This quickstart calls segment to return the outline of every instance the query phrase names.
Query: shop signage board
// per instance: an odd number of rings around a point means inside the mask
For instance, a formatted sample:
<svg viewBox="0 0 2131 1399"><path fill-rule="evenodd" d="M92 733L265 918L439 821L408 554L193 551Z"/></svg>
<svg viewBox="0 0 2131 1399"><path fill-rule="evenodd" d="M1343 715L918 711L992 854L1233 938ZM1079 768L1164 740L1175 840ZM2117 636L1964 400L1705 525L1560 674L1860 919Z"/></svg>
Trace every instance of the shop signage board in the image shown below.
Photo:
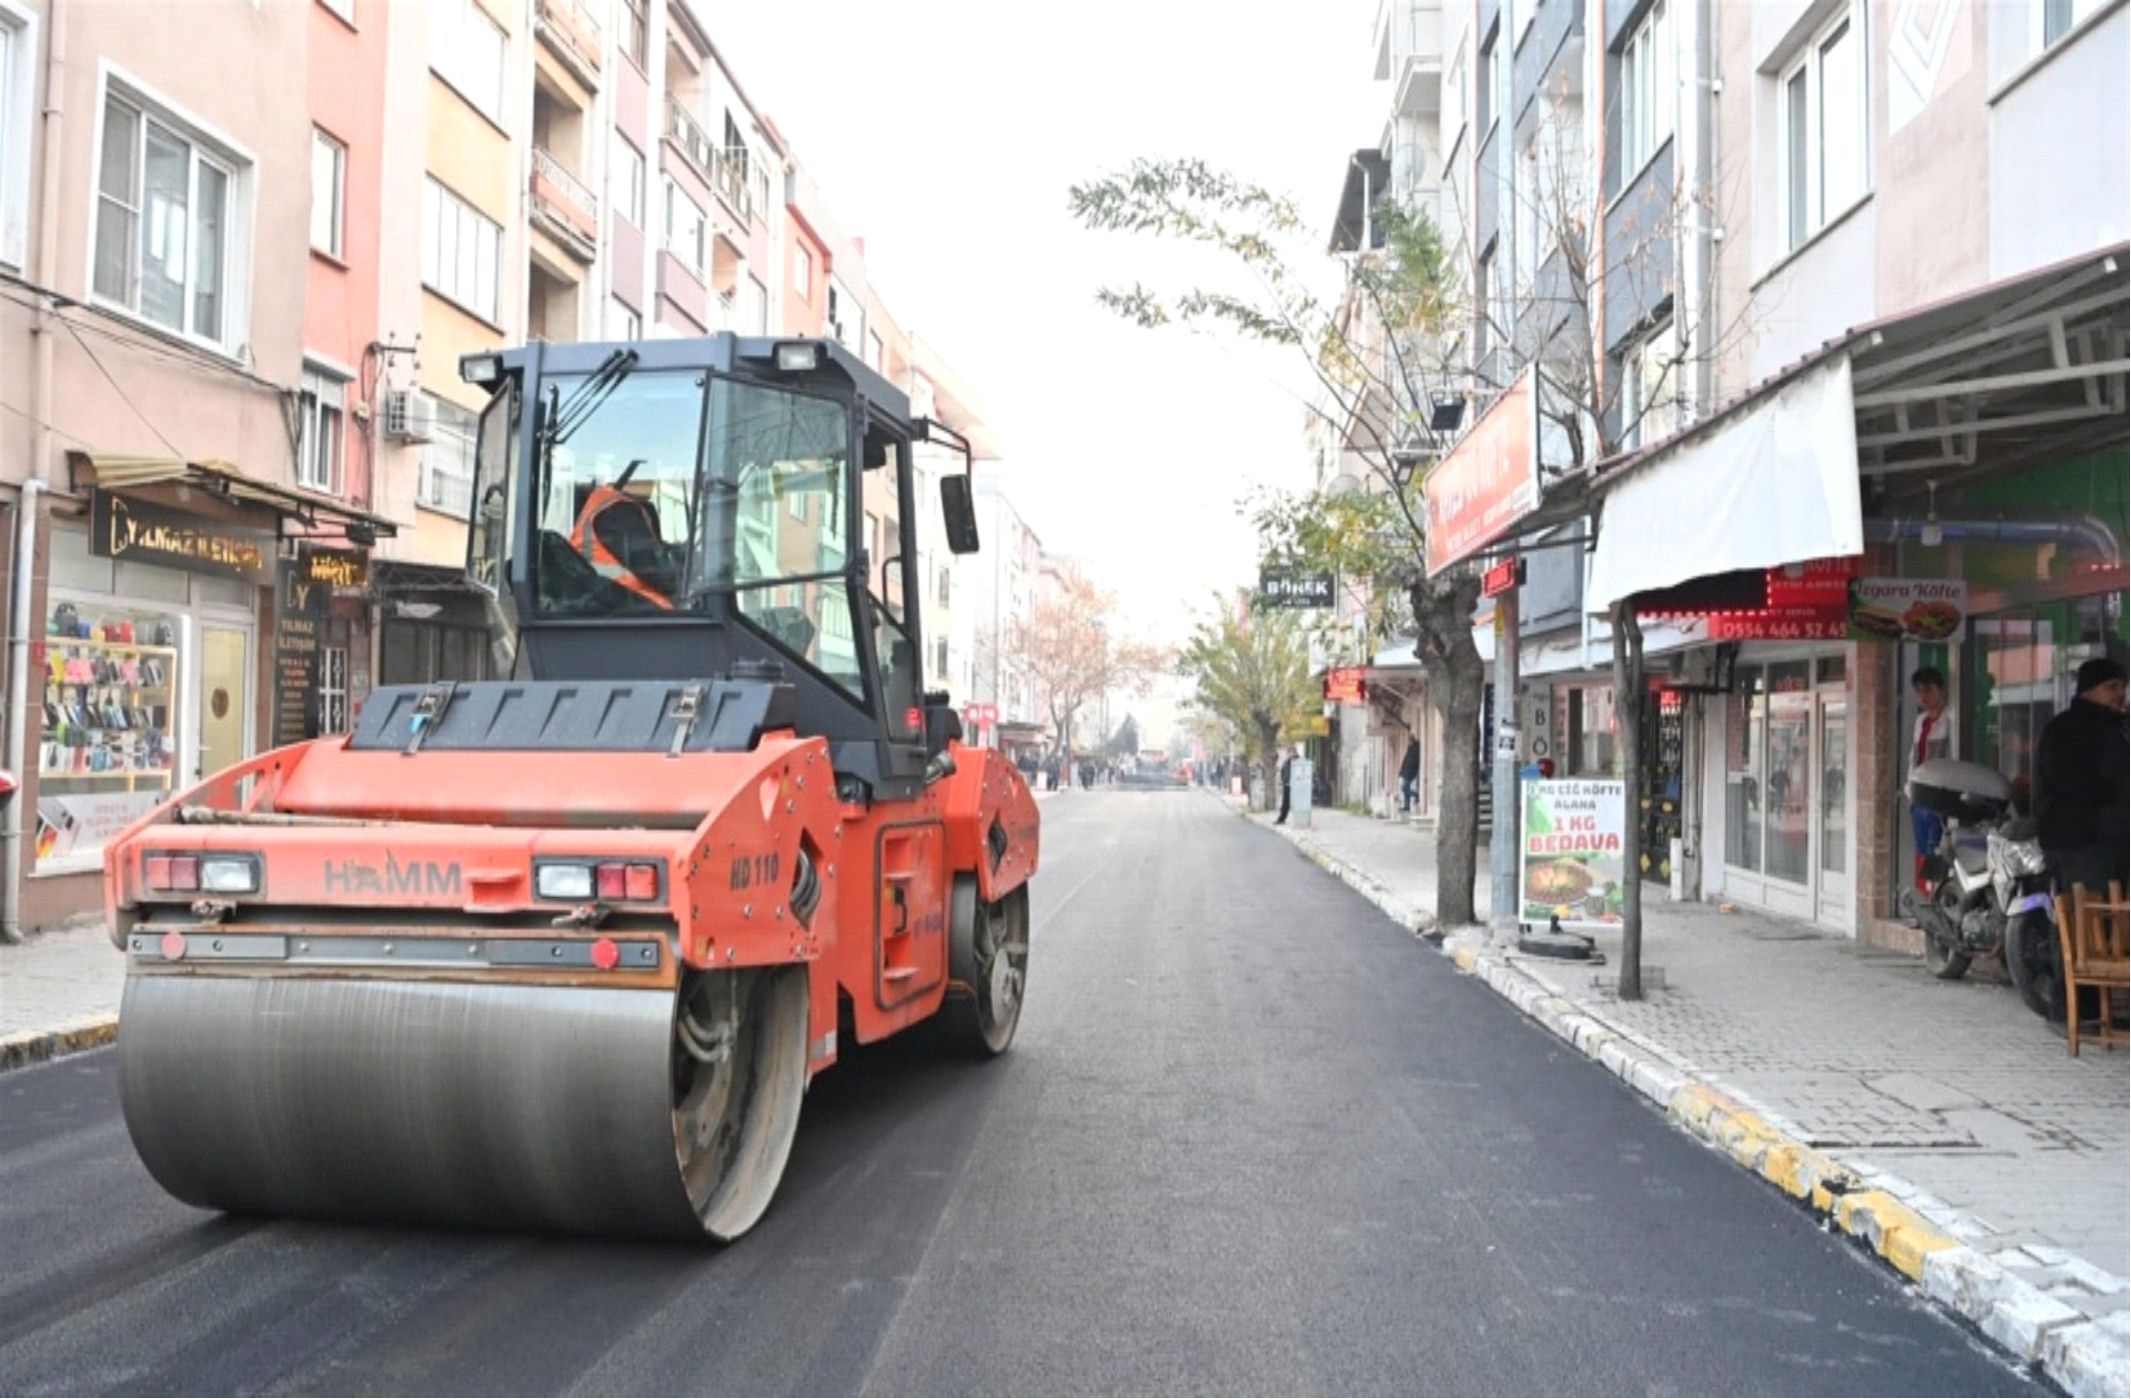
<svg viewBox="0 0 2131 1399"><path fill-rule="evenodd" d="M1312 573L1278 567L1261 568L1258 598L1261 607L1272 609L1329 609L1335 604L1334 577L1328 573Z"/></svg>
<svg viewBox="0 0 2131 1399"><path fill-rule="evenodd" d="M78 848L86 854L111 842L170 795L168 788L157 785L140 790L58 794L40 792L37 805L38 825L36 855L39 863L64 860Z"/></svg>
<svg viewBox="0 0 2131 1399"><path fill-rule="evenodd" d="M308 570L299 562L284 566L274 643L274 745L279 747L319 736L319 670L321 633L330 605L331 587L308 579Z"/></svg>
<svg viewBox="0 0 2131 1399"><path fill-rule="evenodd" d="M997 721L997 706L990 704L972 704L964 707L962 713L964 724L970 727L983 727L995 725Z"/></svg>
<svg viewBox="0 0 2131 1399"><path fill-rule="evenodd" d="M1532 369L1527 368L1423 481L1426 536L1425 564L1430 577L1501 539L1520 520L1537 508L1540 498L1537 445L1539 438L1537 395Z"/></svg>
<svg viewBox="0 0 2131 1399"><path fill-rule="evenodd" d="M1847 637L1857 641L1912 641L1926 643L1958 642L1962 636L1967 612L1966 581L1875 578L1857 578L1848 583Z"/></svg>
<svg viewBox="0 0 2131 1399"><path fill-rule="evenodd" d="M349 551L321 549L304 546L299 552L297 572L304 581L331 589L357 591L366 587L370 578L367 555Z"/></svg>
<svg viewBox="0 0 2131 1399"><path fill-rule="evenodd" d="M90 551L94 556L163 566L262 583L271 582L274 539L270 534L195 515L176 508L92 488L90 506Z"/></svg>
<svg viewBox="0 0 2131 1399"><path fill-rule="evenodd" d="M1625 784L1618 780L1561 780L1522 782L1523 818L1519 856L1520 924L1544 926L1557 917L1563 929L1616 928L1621 922L1624 879Z"/></svg>
<svg viewBox="0 0 2131 1399"><path fill-rule="evenodd" d="M1491 598L1505 594L1522 585L1525 575L1524 561L1520 556L1504 559L1487 569L1482 578L1481 597Z"/></svg>
<svg viewBox="0 0 2131 1399"><path fill-rule="evenodd" d="M1327 670L1323 688L1325 701L1342 704L1360 704L1366 701L1366 667L1341 667Z"/></svg>

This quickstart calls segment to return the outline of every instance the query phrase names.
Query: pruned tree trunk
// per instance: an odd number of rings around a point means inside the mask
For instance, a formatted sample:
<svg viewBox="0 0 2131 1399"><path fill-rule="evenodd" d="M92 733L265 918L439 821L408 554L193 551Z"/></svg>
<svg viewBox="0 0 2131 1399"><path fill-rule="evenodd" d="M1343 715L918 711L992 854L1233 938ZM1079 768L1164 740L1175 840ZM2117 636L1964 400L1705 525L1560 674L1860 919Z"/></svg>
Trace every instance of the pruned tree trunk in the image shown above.
<svg viewBox="0 0 2131 1399"><path fill-rule="evenodd" d="M1624 787L1622 943L1617 993L1624 1000L1640 1000L1643 996L1641 954L1642 928L1642 823L1640 819L1639 781L1644 694L1642 636L1631 599L1615 603L1611 616L1614 658L1615 708L1621 730L1618 750Z"/></svg>
<svg viewBox="0 0 2131 1399"><path fill-rule="evenodd" d="M1476 924L1474 897L1476 875L1481 738L1479 727L1484 667L1472 638L1471 616L1478 599L1478 580L1462 569L1459 573L1413 584L1408 590L1416 623L1418 657L1430 681L1430 702L1443 721L1443 752L1436 834L1437 920L1446 927Z"/></svg>
<svg viewBox="0 0 2131 1399"><path fill-rule="evenodd" d="M1258 744L1261 755L1260 762L1263 777L1264 809L1277 810L1279 805L1279 776L1280 756L1277 722L1268 722L1261 719L1258 723Z"/></svg>

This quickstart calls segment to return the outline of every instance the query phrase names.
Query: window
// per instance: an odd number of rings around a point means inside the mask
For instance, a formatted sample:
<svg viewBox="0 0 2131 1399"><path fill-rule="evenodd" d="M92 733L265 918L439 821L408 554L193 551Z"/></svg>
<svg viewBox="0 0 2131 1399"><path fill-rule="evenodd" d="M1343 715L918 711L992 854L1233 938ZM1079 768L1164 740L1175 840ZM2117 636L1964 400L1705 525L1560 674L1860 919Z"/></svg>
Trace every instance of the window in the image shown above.
<svg viewBox="0 0 2131 1399"><path fill-rule="evenodd" d="M430 66L435 73L492 122L502 125L507 36L476 0L432 0L428 7Z"/></svg>
<svg viewBox="0 0 2131 1399"><path fill-rule="evenodd" d="M0 5L0 264L23 267L27 254L28 172L32 125L31 94L34 89L33 59L35 50L27 19L18 19L5 7Z"/></svg>
<svg viewBox="0 0 2131 1399"><path fill-rule="evenodd" d="M704 275L707 263L706 218L703 210L669 177L665 182L665 219L663 243L665 249L685 263L700 277Z"/></svg>
<svg viewBox="0 0 2131 1399"><path fill-rule="evenodd" d="M611 338L628 341L642 339L642 318L638 312L617 298L610 301L609 334Z"/></svg>
<svg viewBox="0 0 2131 1399"><path fill-rule="evenodd" d="M1496 68L1495 53L1499 38L1499 29L1490 33L1482 45L1477 74L1478 82L1477 102L1478 130L1482 140L1496 120Z"/></svg>
<svg viewBox="0 0 2131 1399"><path fill-rule="evenodd" d="M795 244L793 264L794 270L793 290L803 300L811 300L812 272L812 257L809 249L802 244Z"/></svg>
<svg viewBox="0 0 2131 1399"><path fill-rule="evenodd" d="M1623 184L1630 182L1672 133L1677 94L1675 88L1673 38L1665 2L1660 0L1639 24L1621 53L1620 126Z"/></svg>
<svg viewBox="0 0 2131 1399"><path fill-rule="evenodd" d="M1474 305L1478 314L1475 330L1474 355L1476 365L1485 366L1489 356L1492 342L1492 320L1495 310L1493 299L1493 272L1494 244L1481 254L1476 266Z"/></svg>
<svg viewBox="0 0 2131 1399"><path fill-rule="evenodd" d="M1802 245L1865 192L1866 103L1858 17L1847 8L1805 46L1797 61L1780 75L1779 168L1783 184L1782 211L1785 252Z"/></svg>
<svg viewBox="0 0 2131 1399"><path fill-rule="evenodd" d="M422 277L424 285L492 325L499 324L499 269L502 228L433 178L424 178Z"/></svg>
<svg viewBox="0 0 2131 1399"><path fill-rule="evenodd" d="M306 489L330 495L344 493L343 464L346 380L306 368L299 400L300 414L297 484Z"/></svg>
<svg viewBox="0 0 2131 1399"><path fill-rule="evenodd" d="M1675 323L1669 316L1654 329L1623 351L1621 370L1621 449L1628 450L1669 437L1678 427L1679 363L1681 356Z"/></svg>
<svg viewBox="0 0 2131 1399"><path fill-rule="evenodd" d="M2104 7L2106 0L2031 0L2033 17L2030 42L2031 53L2038 54L2059 42L2081 23Z"/></svg>
<svg viewBox="0 0 2131 1399"><path fill-rule="evenodd" d="M770 206L770 178L766 163L758 163L754 173L755 186L754 191L755 200L752 212L753 216L760 219L767 219Z"/></svg>
<svg viewBox="0 0 2131 1399"><path fill-rule="evenodd" d="M343 245L346 150L344 145L322 130L314 128L312 149L311 226L311 248L338 258L343 255Z"/></svg>
<svg viewBox="0 0 2131 1399"><path fill-rule="evenodd" d="M936 600L939 607L946 608L951 606L952 571L943 565L937 574Z"/></svg>
<svg viewBox="0 0 2131 1399"><path fill-rule="evenodd" d="M341 646L325 646L320 648L320 661L318 685L319 705L319 733L325 736L349 731L348 695L348 648Z"/></svg>
<svg viewBox="0 0 2131 1399"><path fill-rule="evenodd" d="M356 0L320 0L321 4L345 23L351 26L356 24Z"/></svg>
<svg viewBox="0 0 2131 1399"><path fill-rule="evenodd" d="M1511 274L1511 292L1521 293L1536 286L1538 267L1543 255L1542 228L1547 221L1539 188L1537 140L1544 138L1535 137L1535 141L1516 154L1513 179L1515 260Z"/></svg>
<svg viewBox="0 0 2131 1399"><path fill-rule="evenodd" d="M616 167L613 180L618 192L614 195L619 213L638 230L645 229L645 197L646 163L643 154L626 140L618 137L616 144Z"/></svg>
<svg viewBox="0 0 2131 1399"><path fill-rule="evenodd" d="M865 364L877 373L883 372L884 345L881 336L876 332L869 331L866 338Z"/></svg>
<svg viewBox="0 0 2131 1399"><path fill-rule="evenodd" d="M417 503L423 507L462 519L469 518L473 487L478 419L473 413L447 400L434 400L435 422L430 441L421 448Z"/></svg>
<svg viewBox="0 0 2131 1399"><path fill-rule="evenodd" d="M758 279L749 275L742 284L741 325L752 334L765 336L768 332L768 294L766 286Z"/></svg>
<svg viewBox="0 0 2131 1399"><path fill-rule="evenodd" d="M648 71L648 27L645 0L621 0L622 20L620 39L621 52L632 61L640 71Z"/></svg>
<svg viewBox="0 0 2131 1399"><path fill-rule="evenodd" d="M93 284L95 295L171 330L220 345L232 338L226 310L235 164L210 153L144 105L113 92L106 100L99 168Z"/></svg>
<svg viewBox="0 0 2131 1399"><path fill-rule="evenodd" d="M829 335L841 343L847 338L842 322L842 299L839 286L832 280L826 288L826 301L825 324Z"/></svg>

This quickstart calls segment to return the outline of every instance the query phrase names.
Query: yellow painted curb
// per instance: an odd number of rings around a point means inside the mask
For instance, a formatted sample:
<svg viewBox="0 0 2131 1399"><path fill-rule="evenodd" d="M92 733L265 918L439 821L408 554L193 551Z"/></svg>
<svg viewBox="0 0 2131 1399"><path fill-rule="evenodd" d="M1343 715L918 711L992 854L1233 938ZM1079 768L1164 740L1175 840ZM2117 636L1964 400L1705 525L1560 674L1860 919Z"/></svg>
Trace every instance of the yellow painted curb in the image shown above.
<svg viewBox="0 0 2131 1399"><path fill-rule="evenodd" d="M1477 963L1477 951L1470 948L1458 948L1453 951L1452 956L1453 961L1460 971L1470 972Z"/></svg>
<svg viewBox="0 0 2131 1399"><path fill-rule="evenodd" d="M17 1068L64 1055L107 1045L115 1041L118 1028L117 1015L111 1015L76 1022L49 1030L20 1032L0 1039L0 1070Z"/></svg>
<svg viewBox="0 0 2131 1399"><path fill-rule="evenodd" d="M1960 1240L1944 1233L1906 1207L1901 1207L1903 1218L1891 1227L1884 1225L1880 1255L1913 1281L1921 1282L1926 1261L1930 1255L1962 1246Z"/></svg>

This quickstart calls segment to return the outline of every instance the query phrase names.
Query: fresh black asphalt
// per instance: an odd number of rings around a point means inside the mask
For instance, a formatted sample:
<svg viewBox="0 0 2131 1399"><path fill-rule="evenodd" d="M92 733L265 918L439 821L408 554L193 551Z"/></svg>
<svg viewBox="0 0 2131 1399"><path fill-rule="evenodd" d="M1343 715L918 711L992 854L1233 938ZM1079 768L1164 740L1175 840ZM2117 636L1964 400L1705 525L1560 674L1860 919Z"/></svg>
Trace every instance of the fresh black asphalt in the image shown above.
<svg viewBox="0 0 2131 1399"><path fill-rule="evenodd" d="M814 1085L782 1195L755 1234L730 1250L223 1219L165 1198L137 1163L118 1113L110 1051L0 1076L0 1393L1674 1393L1988 1394L2039 1392L1869 1258L1709 1150L1298 855L1202 793L1066 793L1044 805L1046 858L1035 888L1030 997L1015 1049L1000 1062L974 1064L921 1041L854 1052Z"/></svg>

